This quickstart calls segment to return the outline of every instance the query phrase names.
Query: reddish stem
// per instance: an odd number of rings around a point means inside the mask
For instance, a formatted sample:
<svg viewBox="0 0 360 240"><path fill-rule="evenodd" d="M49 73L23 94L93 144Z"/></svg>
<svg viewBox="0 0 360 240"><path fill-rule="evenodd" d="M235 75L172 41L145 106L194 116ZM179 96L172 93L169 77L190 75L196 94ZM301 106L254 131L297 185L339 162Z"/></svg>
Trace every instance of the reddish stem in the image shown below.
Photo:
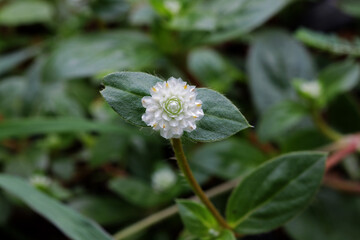
<svg viewBox="0 0 360 240"><path fill-rule="evenodd" d="M106 164L100 167L105 171L105 172L114 177L123 177L128 175L125 171L110 164Z"/></svg>
<svg viewBox="0 0 360 240"><path fill-rule="evenodd" d="M333 154L327 159L326 166L326 171L330 170L333 167L339 163L347 156L356 151L359 145L360 141L360 137L357 135L350 138L349 139L349 143L343 148Z"/></svg>
<svg viewBox="0 0 360 240"><path fill-rule="evenodd" d="M262 143L258 138L258 137L254 131L249 131L249 134L247 136L249 140L254 146L258 148L263 152L266 154L273 154L277 152L277 151L271 144L267 143Z"/></svg>
<svg viewBox="0 0 360 240"><path fill-rule="evenodd" d="M329 174L327 174L324 178L324 179L323 183L328 186L335 189L352 193L360 194L360 183L347 180L341 178L335 175Z"/></svg>

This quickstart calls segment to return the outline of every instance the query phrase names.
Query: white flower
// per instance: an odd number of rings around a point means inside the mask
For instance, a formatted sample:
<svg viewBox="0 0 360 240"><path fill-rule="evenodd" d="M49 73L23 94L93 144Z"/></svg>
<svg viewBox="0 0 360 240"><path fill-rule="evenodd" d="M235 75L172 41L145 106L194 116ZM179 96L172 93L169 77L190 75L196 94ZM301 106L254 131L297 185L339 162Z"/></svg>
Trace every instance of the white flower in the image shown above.
<svg viewBox="0 0 360 240"><path fill-rule="evenodd" d="M168 139L173 138L180 138L184 131L190 132L196 129L196 125L195 122L201 119L204 115L202 108L202 101L196 99L196 95L195 86L190 86L180 79L182 78L176 79L172 77L166 82L159 82L151 88L150 92L151 96L146 96L142 98L142 105L146 108L146 112L142 116L142 120L149 126L153 127L154 130L160 130L161 136Z"/></svg>
<svg viewBox="0 0 360 240"><path fill-rule="evenodd" d="M46 188L50 186L52 182L51 179L45 176L39 175L33 175L29 180L29 181L33 186L41 188Z"/></svg>
<svg viewBox="0 0 360 240"><path fill-rule="evenodd" d="M176 182L177 178L175 174L170 168L166 167L167 168L162 168L156 171L152 176L152 186L155 190L159 191L163 191L173 186Z"/></svg>
<svg viewBox="0 0 360 240"><path fill-rule="evenodd" d="M321 94L322 90L321 86L318 81L312 81L308 82L305 82L301 83L300 88L300 90L304 93L308 94L310 97L314 98L318 98Z"/></svg>
<svg viewBox="0 0 360 240"><path fill-rule="evenodd" d="M180 1L168 0L164 3L165 6L171 13L176 14L180 11L181 7L180 3L178 2Z"/></svg>
<svg viewBox="0 0 360 240"><path fill-rule="evenodd" d="M219 232L216 230L212 228L211 229L210 228L208 232L211 236L215 237L218 237L219 236Z"/></svg>

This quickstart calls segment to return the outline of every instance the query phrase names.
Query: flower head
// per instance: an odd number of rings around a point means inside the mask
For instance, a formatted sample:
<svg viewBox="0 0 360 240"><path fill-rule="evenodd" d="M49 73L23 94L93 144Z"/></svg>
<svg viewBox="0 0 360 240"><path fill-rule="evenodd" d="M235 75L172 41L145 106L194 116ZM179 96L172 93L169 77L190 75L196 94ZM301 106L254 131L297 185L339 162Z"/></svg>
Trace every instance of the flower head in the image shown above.
<svg viewBox="0 0 360 240"><path fill-rule="evenodd" d="M149 126L150 126L155 130L159 130L162 137L169 139L172 138L180 138L184 131L190 132L196 129L196 125L195 122L201 119L204 115L202 108L202 101L196 99L196 95L195 86L190 86L180 79L182 78L176 79L172 77L164 82L159 82L150 89L151 96L146 96L142 98L142 104L146 111L142 116L142 120Z"/></svg>
<svg viewBox="0 0 360 240"><path fill-rule="evenodd" d="M30 183L34 186L40 188L47 188L51 185L52 181L51 179L45 176L39 175L33 175L29 180Z"/></svg>
<svg viewBox="0 0 360 240"><path fill-rule="evenodd" d="M169 168L167 166L156 171L155 172L152 176L152 186L155 190L160 191L160 192L170 188L171 187L175 184L177 179L176 174Z"/></svg>
<svg viewBox="0 0 360 240"><path fill-rule="evenodd" d="M321 94L322 90L320 83L317 81L311 81L309 82L302 82L299 87L299 90L310 97L314 98L318 98Z"/></svg>
<svg viewBox="0 0 360 240"><path fill-rule="evenodd" d="M164 4L166 9L171 12L171 13L176 14L180 11L181 7L180 2L175 0L176 1L172 0L166 0Z"/></svg>

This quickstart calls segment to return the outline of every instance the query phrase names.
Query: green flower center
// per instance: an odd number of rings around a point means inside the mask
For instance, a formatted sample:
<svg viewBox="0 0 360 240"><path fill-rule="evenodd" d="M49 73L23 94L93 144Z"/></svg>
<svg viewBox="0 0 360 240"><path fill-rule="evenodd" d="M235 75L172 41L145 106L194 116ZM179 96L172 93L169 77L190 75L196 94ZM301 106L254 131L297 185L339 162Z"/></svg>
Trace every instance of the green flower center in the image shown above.
<svg viewBox="0 0 360 240"><path fill-rule="evenodd" d="M179 99L175 97L174 97L167 99L164 103L163 108L167 114L171 117L174 117L179 115L182 111L182 101Z"/></svg>

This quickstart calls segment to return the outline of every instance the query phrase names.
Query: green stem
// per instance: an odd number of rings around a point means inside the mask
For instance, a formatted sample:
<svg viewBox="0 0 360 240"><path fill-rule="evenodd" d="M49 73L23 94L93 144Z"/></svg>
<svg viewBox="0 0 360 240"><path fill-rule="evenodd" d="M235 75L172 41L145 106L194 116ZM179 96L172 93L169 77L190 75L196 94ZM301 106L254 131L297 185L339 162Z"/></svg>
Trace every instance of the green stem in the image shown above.
<svg viewBox="0 0 360 240"><path fill-rule="evenodd" d="M113 237L116 240L121 240L126 239L159 222L165 219L174 215L178 212L178 209L176 205L175 205L154 214L122 230L115 234Z"/></svg>
<svg viewBox="0 0 360 240"><path fill-rule="evenodd" d="M129 238L134 235L168 218L173 216L178 213L178 208L175 204L169 207L153 214L117 232L113 236L115 240L121 240ZM217 196L231 190L232 189L237 186L242 178L238 178L233 180L232 180L219 185L205 192L206 196L210 198ZM188 199L192 200L198 200L195 196Z"/></svg>
<svg viewBox="0 0 360 240"><path fill-rule="evenodd" d="M337 141L341 139L342 138L342 134L339 133L335 130L330 127L324 120L319 113L315 110L313 110L312 113L313 120L315 124L323 134L333 141Z"/></svg>
<svg viewBox="0 0 360 240"><path fill-rule="evenodd" d="M231 228L217 210L203 191L193 175L185 155L183 149L182 144L180 139L174 138L170 140L173 147L173 148L178 164L179 167L182 172L195 193L206 207L207 207L212 214L220 225L224 228L228 229L232 229Z"/></svg>

